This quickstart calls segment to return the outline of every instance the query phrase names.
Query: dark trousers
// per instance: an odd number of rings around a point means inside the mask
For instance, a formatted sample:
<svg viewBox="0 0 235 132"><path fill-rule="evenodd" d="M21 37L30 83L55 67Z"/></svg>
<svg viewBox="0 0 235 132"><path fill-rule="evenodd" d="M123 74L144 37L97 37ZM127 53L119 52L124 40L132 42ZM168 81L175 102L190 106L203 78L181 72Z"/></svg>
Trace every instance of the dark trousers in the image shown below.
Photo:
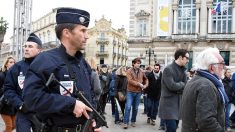
<svg viewBox="0 0 235 132"><path fill-rule="evenodd" d="M112 111L112 115L115 115L115 103L114 96L110 96L111 104Z"/></svg>
<svg viewBox="0 0 235 132"><path fill-rule="evenodd" d="M164 119L166 124L166 132L176 132L177 127L179 122L178 120L170 119Z"/></svg>
<svg viewBox="0 0 235 132"><path fill-rule="evenodd" d="M29 119L28 114L25 114L21 112L17 112L16 119L16 131L19 132L31 132L31 128L32 128L34 132L35 132L35 128L33 124Z"/></svg>
<svg viewBox="0 0 235 132"><path fill-rule="evenodd" d="M147 101L147 95L143 95L143 99L144 107L144 113L146 114L148 110L147 111L148 105L148 101L147 103L148 99Z"/></svg>
<svg viewBox="0 0 235 132"><path fill-rule="evenodd" d="M107 95L109 94L106 93L102 95L101 94L99 102L100 106L100 110L98 110L102 113L100 114L104 114L105 113L105 109L107 101Z"/></svg>
<svg viewBox="0 0 235 132"><path fill-rule="evenodd" d="M155 120L156 120L156 117L158 112L159 100L153 99L147 97L147 117L152 119Z"/></svg>
<svg viewBox="0 0 235 132"><path fill-rule="evenodd" d="M123 120L124 115L125 105L126 101L119 101L118 99L118 102L119 104L114 103L116 104L115 107L115 122L122 120ZM122 112L122 116L120 120L120 117L117 105L119 105L121 109Z"/></svg>

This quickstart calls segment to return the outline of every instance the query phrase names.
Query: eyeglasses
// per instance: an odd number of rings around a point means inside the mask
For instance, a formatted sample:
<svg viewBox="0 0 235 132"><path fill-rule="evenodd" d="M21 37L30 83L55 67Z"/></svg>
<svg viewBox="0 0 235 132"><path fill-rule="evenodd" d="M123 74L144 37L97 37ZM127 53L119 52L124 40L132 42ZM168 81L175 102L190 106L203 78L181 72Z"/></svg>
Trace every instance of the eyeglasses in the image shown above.
<svg viewBox="0 0 235 132"><path fill-rule="evenodd" d="M213 63L210 65L222 65L224 70L225 68L226 70L226 67L224 62L219 62L221 63Z"/></svg>
<svg viewBox="0 0 235 132"><path fill-rule="evenodd" d="M189 59L189 57L185 56L184 56L188 61Z"/></svg>

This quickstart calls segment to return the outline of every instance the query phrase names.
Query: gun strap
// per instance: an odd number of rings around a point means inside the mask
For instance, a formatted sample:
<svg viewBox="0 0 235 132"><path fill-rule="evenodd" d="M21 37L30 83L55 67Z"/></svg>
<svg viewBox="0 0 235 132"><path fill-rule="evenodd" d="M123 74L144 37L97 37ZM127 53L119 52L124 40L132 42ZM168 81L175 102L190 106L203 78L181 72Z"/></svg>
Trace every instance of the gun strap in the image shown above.
<svg viewBox="0 0 235 132"><path fill-rule="evenodd" d="M68 69L69 75L74 84L75 85L76 85L76 81L77 79L75 71L73 70L71 64L68 59L67 56L68 58L68 56L65 50L66 50L62 44L60 47L61 48L59 48L62 53L62 58L64 61ZM73 87L73 89L75 92L75 93L79 90L75 88L77 87ZM79 60L75 58L78 63L79 65Z"/></svg>

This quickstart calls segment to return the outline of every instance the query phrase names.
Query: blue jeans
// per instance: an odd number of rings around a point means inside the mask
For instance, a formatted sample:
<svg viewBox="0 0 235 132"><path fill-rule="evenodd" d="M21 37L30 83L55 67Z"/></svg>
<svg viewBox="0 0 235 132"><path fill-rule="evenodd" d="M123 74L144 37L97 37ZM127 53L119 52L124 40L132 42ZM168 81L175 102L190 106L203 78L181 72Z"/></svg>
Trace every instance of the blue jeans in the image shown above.
<svg viewBox="0 0 235 132"><path fill-rule="evenodd" d="M136 117L138 112L138 108L140 101L141 93L139 93L131 92L127 91L126 98L126 102L124 116L124 123L127 124L129 123L129 119L131 108L132 106L132 113L131 122L136 122Z"/></svg>
<svg viewBox="0 0 235 132"><path fill-rule="evenodd" d="M160 119L160 126L162 127L166 127L166 124L164 119Z"/></svg>
<svg viewBox="0 0 235 132"><path fill-rule="evenodd" d="M166 124L166 132L176 132L177 126L177 120L171 119L164 119Z"/></svg>
<svg viewBox="0 0 235 132"><path fill-rule="evenodd" d="M226 128L230 127L230 123L229 114L230 116L231 103L227 103L229 104L225 105L225 128Z"/></svg>
<svg viewBox="0 0 235 132"><path fill-rule="evenodd" d="M147 107L148 109L148 101L147 103L148 99L147 101L147 96L143 94L143 98L144 108L144 113L147 113L148 112Z"/></svg>
<svg viewBox="0 0 235 132"><path fill-rule="evenodd" d="M148 105L147 110L148 110L147 113L147 117L151 118L152 119L156 120L156 117L158 112L159 100L158 100L147 98L147 105L148 103L147 107Z"/></svg>

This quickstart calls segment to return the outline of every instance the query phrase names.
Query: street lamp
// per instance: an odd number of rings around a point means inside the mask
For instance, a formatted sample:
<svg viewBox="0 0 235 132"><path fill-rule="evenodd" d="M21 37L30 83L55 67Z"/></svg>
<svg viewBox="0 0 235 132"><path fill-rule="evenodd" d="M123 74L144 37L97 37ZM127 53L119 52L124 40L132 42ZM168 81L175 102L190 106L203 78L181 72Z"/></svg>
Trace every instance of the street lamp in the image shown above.
<svg viewBox="0 0 235 132"><path fill-rule="evenodd" d="M154 51L150 45L148 48L148 50L146 50L146 54L148 54L149 58L149 64L150 66L151 55L154 55Z"/></svg>

